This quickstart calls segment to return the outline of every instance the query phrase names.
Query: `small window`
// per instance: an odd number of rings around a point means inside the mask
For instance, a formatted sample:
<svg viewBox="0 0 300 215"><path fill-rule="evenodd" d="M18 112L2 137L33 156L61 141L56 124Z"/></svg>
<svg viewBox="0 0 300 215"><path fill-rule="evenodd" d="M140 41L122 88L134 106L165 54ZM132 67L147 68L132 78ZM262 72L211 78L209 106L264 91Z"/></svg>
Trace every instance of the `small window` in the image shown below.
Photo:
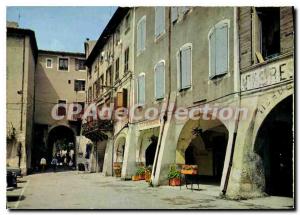
<svg viewBox="0 0 300 215"><path fill-rule="evenodd" d="M155 67L154 71L155 77L155 97L156 99L160 99L164 98L165 84L165 69L164 62L159 62Z"/></svg>
<svg viewBox="0 0 300 215"><path fill-rule="evenodd" d="M180 50L178 54L179 80L179 90L186 89L191 87L191 83L192 65L192 48L190 44L186 45L184 45Z"/></svg>
<svg viewBox="0 0 300 215"><path fill-rule="evenodd" d="M125 34L129 31L130 27L130 12L125 18Z"/></svg>
<svg viewBox="0 0 300 215"><path fill-rule="evenodd" d="M181 7L172 7L171 10L171 19L172 23L176 23L176 22L179 18L180 20L190 11L191 7L189 6L185 6Z"/></svg>
<svg viewBox="0 0 300 215"><path fill-rule="evenodd" d="M145 74L142 74L138 76L138 81L137 86L138 84L137 97L137 101L138 105L142 106L143 105L145 104Z"/></svg>
<svg viewBox="0 0 300 215"><path fill-rule="evenodd" d="M146 16L145 16L141 18L137 25L137 54L139 54L143 51L145 50L146 34Z"/></svg>
<svg viewBox="0 0 300 215"><path fill-rule="evenodd" d="M59 70L66 71L68 70L68 58L59 58Z"/></svg>
<svg viewBox="0 0 300 215"><path fill-rule="evenodd" d="M52 59L48 58L46 60L46 68L52 68Z"/></svg>
<svg viewBox="0 0 300 215"><path fill-rule="evenodd" d="M165 31L165 8L163 7L155 7L155 36L156 38L163 34Z"/></svg>
<svg viewBox="0 0 300 215"><path fill-rule="evenodd" d="M124 57L124 71L125 73L129 71L129 47L125 50Z"/></svg>
<svg viewBox="0 0 300 215"><path fill-rule="evenodd" d="M211 79L217 76L219 76L227 73L228 71L228 25L229 25L227 21L222 21L213 27L214 28L210 31L209 38L209 76Z"/></svg>
<svg viewBox="0 0 300 215"><path fill-rule="evenodd" d="M75 80L74 83L74 89L76 92L79 91L85 91L85 80Z"/></svg>
<svg viewBox="0 0 300 215"><path fill-rule="evenodd" d="M57 110L57 115L60 116L65 116L66 114L66 100L58 100L58 104L60 105Z"/></svg>
<svg viewBox="0 0 300 215"><path fill-rule="evenodd" d="M92 100L92 87L89 87L88 92L88 102L91 102Z"/></svg>
<svg viewBox="0 0 300 215"><path fill-rule="evenodd" d="M120 27L118 27L115 32L115 45L118 45L120 41Z"/></svg>
<svg viewBox="0 0 300 215"><path fill-rule="evenodd" d="M85 60L83 59L75 59L75 69L76 71L81 70L85 70Z"/></svg>
<svg viewBox="0 0 300 215"><path fill-rule="evenodd" d="M106 71L106 84L107 86L111 86L112 84L112 66L110 66Z"/></svg>
<svg viewBox="0 0 300 215"><path fill-rule="evenodd" d="M119 58L117 58L115 62L115 80L117 81L119 78Z"/></svg>

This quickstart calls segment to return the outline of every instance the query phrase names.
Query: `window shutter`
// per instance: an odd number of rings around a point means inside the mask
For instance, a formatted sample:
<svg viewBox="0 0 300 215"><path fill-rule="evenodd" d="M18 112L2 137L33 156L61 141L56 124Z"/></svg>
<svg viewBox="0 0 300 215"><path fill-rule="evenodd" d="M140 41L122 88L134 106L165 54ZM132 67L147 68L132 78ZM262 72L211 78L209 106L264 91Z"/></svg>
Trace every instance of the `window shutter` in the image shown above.
<svg viewBox="0 0 300 215"><path fill-rule="evenodd" d="M228 29L227 24L216 29L216 75L219 75L224 74L228 72Z"/></svg>
<svg viewBox="0 0 300 215"><path fill-rule="evenodd" d="M79 60L77 59L75 59L75 70L78 71L79 69Z"/></svg>
<svg viewBox="0 0 300 215"><path fill-rule="evenodd" d="M174 22L178 19L178 7L172 7L171 10L171 21Z"/></svg>
<svg viewBox="0 0 300 215"><path fill-rule="evenodd" d="M138 82L138 103L139 105L143 105L145 102L145 77L146 76L142 75L140 77L139 75Z"/></svg>
<svg viewBox="0 0 300 215"><path fill-rule="evenodd" d="M181 89L187 88L191 86L191 48L189 47L190 48L186 48L181 51Z"/></svg>
<svg viewBox="0 0 300 215"><path fill-rule="evenodd" d="M123 93L121 92L117 92L117 98L116 105L117 103L116 107L118 108L123 107Z"/></svg>
<svg viewBox="0 0 300 215"><path fill-rule="evenodd" d="M141 24L142 29L141 34L142 41L141 42L141 50L144 50L145 48L146 34L146 23L144 18Z"/></svg>
<svg viewBox="0 0 300 215"><path fill-rule="evenodd" d="M215 29L214 29L211 34L210 37L210 56L209 60L210 58L210 63L209 78L213 78L216 74L216 36Z"/></svg>
<svg viewBox="0 0 300 215"><path fill-rule="evenodd" d="M156 66L155 71L155 98L158 99L163 98L164 96L164 63L160 63Z"/></svg>
<svg viewBox="0 0 300 215"><path fill-rule="evenodd" d="M137 51L138 53L141 49L141 21L137 26Z"/></svg>
<svg viewBox="0 0 300 215"><path fill-rule="evenodd" d="M155 10L155 35L156 37L163 33L165 26L164 27L165 18L165 14L164 16L165 10L164 12L165 8L163 7L156 7Z"/></svg>

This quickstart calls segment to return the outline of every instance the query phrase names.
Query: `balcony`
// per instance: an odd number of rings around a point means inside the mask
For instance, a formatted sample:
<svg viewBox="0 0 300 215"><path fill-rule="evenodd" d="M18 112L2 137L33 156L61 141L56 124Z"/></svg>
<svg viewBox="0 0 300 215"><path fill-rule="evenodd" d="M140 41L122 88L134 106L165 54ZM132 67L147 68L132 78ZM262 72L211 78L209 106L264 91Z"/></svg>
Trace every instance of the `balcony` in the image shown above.
<svg viewBox="0 0 300 215"><path fill-rule="evenodd" d="M111 120L94 120L83 124L82 127L82 135L93 141L102 141L107 139L108 137L106 133L107 132L112 132L113 130L113 124Z"/></svg>

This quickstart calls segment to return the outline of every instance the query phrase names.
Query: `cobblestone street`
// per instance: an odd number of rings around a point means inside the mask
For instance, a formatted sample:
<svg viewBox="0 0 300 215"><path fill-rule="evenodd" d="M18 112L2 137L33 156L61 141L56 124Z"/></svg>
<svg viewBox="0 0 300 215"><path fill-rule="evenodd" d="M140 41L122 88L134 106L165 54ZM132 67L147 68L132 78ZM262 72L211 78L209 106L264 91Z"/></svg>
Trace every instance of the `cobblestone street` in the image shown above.
<svg viewBox="0 0 300 215"><path fill-rule="evenodd" d="M144 181L121 181L120 179L112 177L105 177L100 174L94 173L95 174L81 173L74 171L69 172L45 173L30 175L19 179L18 188L14 190L7 190L7 207L11 209L276 209L291 209L293 206L293 199L282 197L270 197L248 200L235 201L222 199L218 194L218 186L201 185L200 190L191 191L186 189L184 186L180 187L175 187L163 186L155 188L151 187Z"/></svg>

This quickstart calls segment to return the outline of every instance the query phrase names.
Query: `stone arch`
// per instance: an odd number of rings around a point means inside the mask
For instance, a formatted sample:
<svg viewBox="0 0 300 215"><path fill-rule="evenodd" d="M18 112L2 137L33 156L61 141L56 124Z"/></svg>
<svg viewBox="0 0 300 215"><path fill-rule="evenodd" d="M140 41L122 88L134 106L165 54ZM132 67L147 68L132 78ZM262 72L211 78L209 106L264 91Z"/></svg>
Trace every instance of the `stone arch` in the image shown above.
<svg viewBox="0 0 300 215"><path fill-rule="evenodd" d="M123 129L117 136L114 143L114 162L123 162L124 157L125 149L126 142L128 129Z"/></svg>

